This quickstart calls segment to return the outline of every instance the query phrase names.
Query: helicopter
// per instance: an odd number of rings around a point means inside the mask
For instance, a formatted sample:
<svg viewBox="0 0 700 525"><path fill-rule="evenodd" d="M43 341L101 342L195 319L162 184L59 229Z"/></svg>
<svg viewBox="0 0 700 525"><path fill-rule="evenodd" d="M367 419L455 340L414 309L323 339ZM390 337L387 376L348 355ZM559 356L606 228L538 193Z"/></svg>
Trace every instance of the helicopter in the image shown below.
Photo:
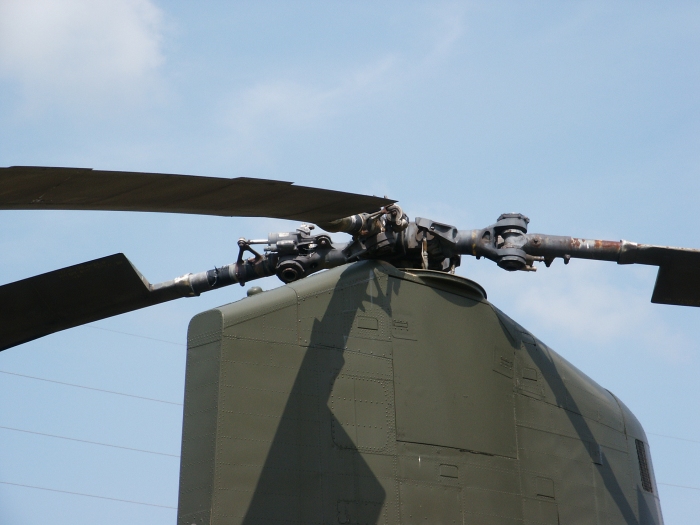
<svg viewBox="0 0 700 525"><path fill-rule="evenodd" d="M490 260L506 271L534 271L537 264L579 258L659 267L652 303L700 306L700 283L693 273L700 260L699 250L528 233L529 219L520 213L504 213L489 227L469 230L419 217L410 220L396 201L257 179L229 179L68 168L13 167L0 170L0 209L53 209L142 211L275 217L305 221L294 231L271 233L267 239L239 239L236 263L151 285L121 253L1 286L0 350L68 328L168 301L275 275L286 285L266 292L252 287L246 299L195 315L189 325L178 523L456 523L664 523L645 431L626 406L488 301L486 292L479 284L454 274L463 254ZM340 244L327 233L349 233L351 241Z"/></svg>

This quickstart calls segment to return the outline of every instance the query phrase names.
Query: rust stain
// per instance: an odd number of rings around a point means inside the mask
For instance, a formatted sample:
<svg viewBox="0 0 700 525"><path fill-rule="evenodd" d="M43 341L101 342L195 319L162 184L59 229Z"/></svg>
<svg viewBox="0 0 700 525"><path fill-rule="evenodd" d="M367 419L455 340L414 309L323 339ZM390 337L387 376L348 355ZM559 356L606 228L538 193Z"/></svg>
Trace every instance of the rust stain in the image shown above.
<svg viewBox="0 0 700 525"><path fill-rule="evenodd" d="M618 241L591 240L576 238L571 238L571 246L573 249L586 250L601 251L605 252L610 251L619 251L621 247L621 243Z"/></svg>
<svg viewBox="0 0 700 525"><path fill-rule="evenodd" d="M610 249L619 250L622 244L618 241L614 241L596 240L595 243L595 249Z"/></svg>

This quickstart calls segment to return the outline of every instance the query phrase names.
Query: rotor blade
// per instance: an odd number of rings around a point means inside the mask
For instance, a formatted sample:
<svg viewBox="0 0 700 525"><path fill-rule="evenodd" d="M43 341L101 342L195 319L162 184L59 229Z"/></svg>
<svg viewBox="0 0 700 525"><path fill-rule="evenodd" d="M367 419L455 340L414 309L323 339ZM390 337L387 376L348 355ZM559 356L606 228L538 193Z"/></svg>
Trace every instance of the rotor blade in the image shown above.
<svg viewBox="0 0 700 525"><path fill-rule="evenodd" d="M556 242L567 247L562 251L574 257L616 261L620 264L641 264L659 267L656 281L651 300L652 303L685 306L700 306L700 250L663 246L639 244L623 240L619 242L538 236L540 240L539 245L549 247L556 246Z"/></svg>
<svg viewBox="0 0 700 525"><path fill-rule="evenodd" d="M623 265L632 263L659 266L657 277L651 300L652 303L686 306L700 306L700 250L652 245L644 245L622 241L618 262Z"/></svg>
<svg viewBox="0 0 700 525"><path fill-rule="evenodd" d="M154 293L149 284L124 255L120 253L0 286L0 351L55 332L177 298L183 296L174 293L162 294Z"/></svg>
<svg viewBox="0 0 700 525"><path fill-rule="evenodd" d="M630 264L632 263L659 266L694 266L700 270L700 250L696 249L683 248L664 246L639 244L623 240L620 244L620 252L618 262L621 264Z"/></svg>
<svg viewBox="0 0 700 525"><path fill-rule="evenodd" d="M396 201L388 199L294 185L288 182L239 177L233 179L134 172L102 171L79 168L25 167L0 168L0 210L41 210L50 209L160 212L225 216L267 217L305 221L314 223L327 222L361 212L372 212Z"/></svg>
<svg viewBox="0 0 700 525"><path fill-rule="evenodd" d="M700 269L697 265L692 267L683 265L661 265L659 269L651 301L652 303L700 307Z"/></svg>
<svg viewBox="0 0 700 525"><path fill-rule="evenodd" d="M655 303L685 306L700 306L700 250L663 246L639 244L627 241L609 241L540 234L522 234L514 235L510 229L511 237L524 241L518 246L511 238L510 245L502 249L495 244L497 236L493 226L485 229L459 232L457 247L458 252L487 257L500 265L502 259L522 257L523 263L528 261L523 256L534 257L531 261L542 260L549 265L555 257L563 257L567 263L569 258L575 258L610 261L620 264L640 264L658 266L659 270L651 301Z"/></svg>

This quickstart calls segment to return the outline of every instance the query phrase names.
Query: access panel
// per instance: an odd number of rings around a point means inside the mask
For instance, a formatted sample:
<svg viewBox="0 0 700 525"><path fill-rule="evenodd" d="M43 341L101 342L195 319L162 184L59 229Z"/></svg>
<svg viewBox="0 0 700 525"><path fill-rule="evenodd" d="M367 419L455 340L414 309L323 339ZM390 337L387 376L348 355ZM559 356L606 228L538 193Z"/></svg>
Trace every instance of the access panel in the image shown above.
<svg viewBox="0 0 700 525"><path fill-rule="evenodd" d="M514 348L490 305L486 302L417 283L392 277L395 296L392 301L392 329L397 437L399 441L422 443L515 458L516 452L513 399L513 368Z"/></svg>

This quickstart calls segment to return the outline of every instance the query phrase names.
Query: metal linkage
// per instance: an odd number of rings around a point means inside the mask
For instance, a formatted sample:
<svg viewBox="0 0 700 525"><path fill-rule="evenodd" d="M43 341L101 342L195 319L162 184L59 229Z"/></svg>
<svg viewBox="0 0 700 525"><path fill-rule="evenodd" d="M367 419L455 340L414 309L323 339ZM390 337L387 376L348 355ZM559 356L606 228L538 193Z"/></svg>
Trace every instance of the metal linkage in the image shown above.
<svg viewBox="0 0 700 525"><path fill-rule="evenodd" d="M423 218L411 222L398 205L391 204L374 213L362 213L320 225L328 231L349 233L353 238L347 243L335 243L327 233L312 235L313 225L303 224L293 232L272 233L264 240L238 239L239 254L235 263L151 285L123 254L117 254L0 286L0 304L9 305L0 319L0 350L14 346L60 330L183 297L190 297L236 283L243 284L264 277L275 275L285 283L290 283L319 271L355 261L368 259L383 260L397 267L454 272L463 255L488 258L507 271L535 271L535 262L544 262L548 267L556 257L567 263L572 258L612 261L621 264L640 264L660 266L651 301L657 303L700 307L700 250L638 244L625 241L606 241L527 233L529 219L522 214L510 213L501 215L494 224L483 229L459 230L453 226ZM257 245L265 245L262 253L253 249Z"/></svg>
<svg viewBox="0 0 700 525"><path fill-rule="evenodd" d="M198 295L203 292L236 283L244 284L255 279L275 275L285 283L293 282L315 272L358 260L379 259L403 268L419 268L450 272L460 265L462 254L491 260L506 271L536 271L535 262L544 262L548 268L555 258L561 258L566 265L573 258L613 261L622 264L644 264L661 266L667 274L700 265L700 251L638 244L625 241L607 241L528 233L529 218L519 213L503 213L495 223L483 229L459 230L454 226L418 217L411 222L398 205L393 204L373 213L358 214L320 225L327 231L349 233L353 239L347 243L335 243L327 233L312 235L315 225L303 224L293 232L270 233L267 239L250 240L238 239L239 253L236 263L196 274L188 274L172 281L151 286L153 296L165 299ZM262 254L253 249L253 245L265 245ZM253 256L244 260L245 252Z"/></svg>
<svg viewBox="0 0 700 525"><path fill-rule="evenodd" d="M266 241L267 245L264 249L266 256L275 261L275 273L279 279L286 283L292 282L307 276L314 272L344 264L348 260L342 250L346 245L334 246L332 239L327 234L311 235L314 225L303 224L294 232L271 233Z"/></svg>
<svg viewBox="0 0 700 525"><path fill-rule="evenodd" d="M548 268L556 257L563 258L565 265L572 258L603 260L624 263L621 259L621 255L625 241L618 242L614 241L592 240L562 236L539 234L527 234L529 219L521 214L509 213L501 215L496 223L484 229L459 231L458 249L460 253L473 255L478 258L484 257L497 263L500 267L509 271L535 271L534 262L544 262Z"/></svg>

